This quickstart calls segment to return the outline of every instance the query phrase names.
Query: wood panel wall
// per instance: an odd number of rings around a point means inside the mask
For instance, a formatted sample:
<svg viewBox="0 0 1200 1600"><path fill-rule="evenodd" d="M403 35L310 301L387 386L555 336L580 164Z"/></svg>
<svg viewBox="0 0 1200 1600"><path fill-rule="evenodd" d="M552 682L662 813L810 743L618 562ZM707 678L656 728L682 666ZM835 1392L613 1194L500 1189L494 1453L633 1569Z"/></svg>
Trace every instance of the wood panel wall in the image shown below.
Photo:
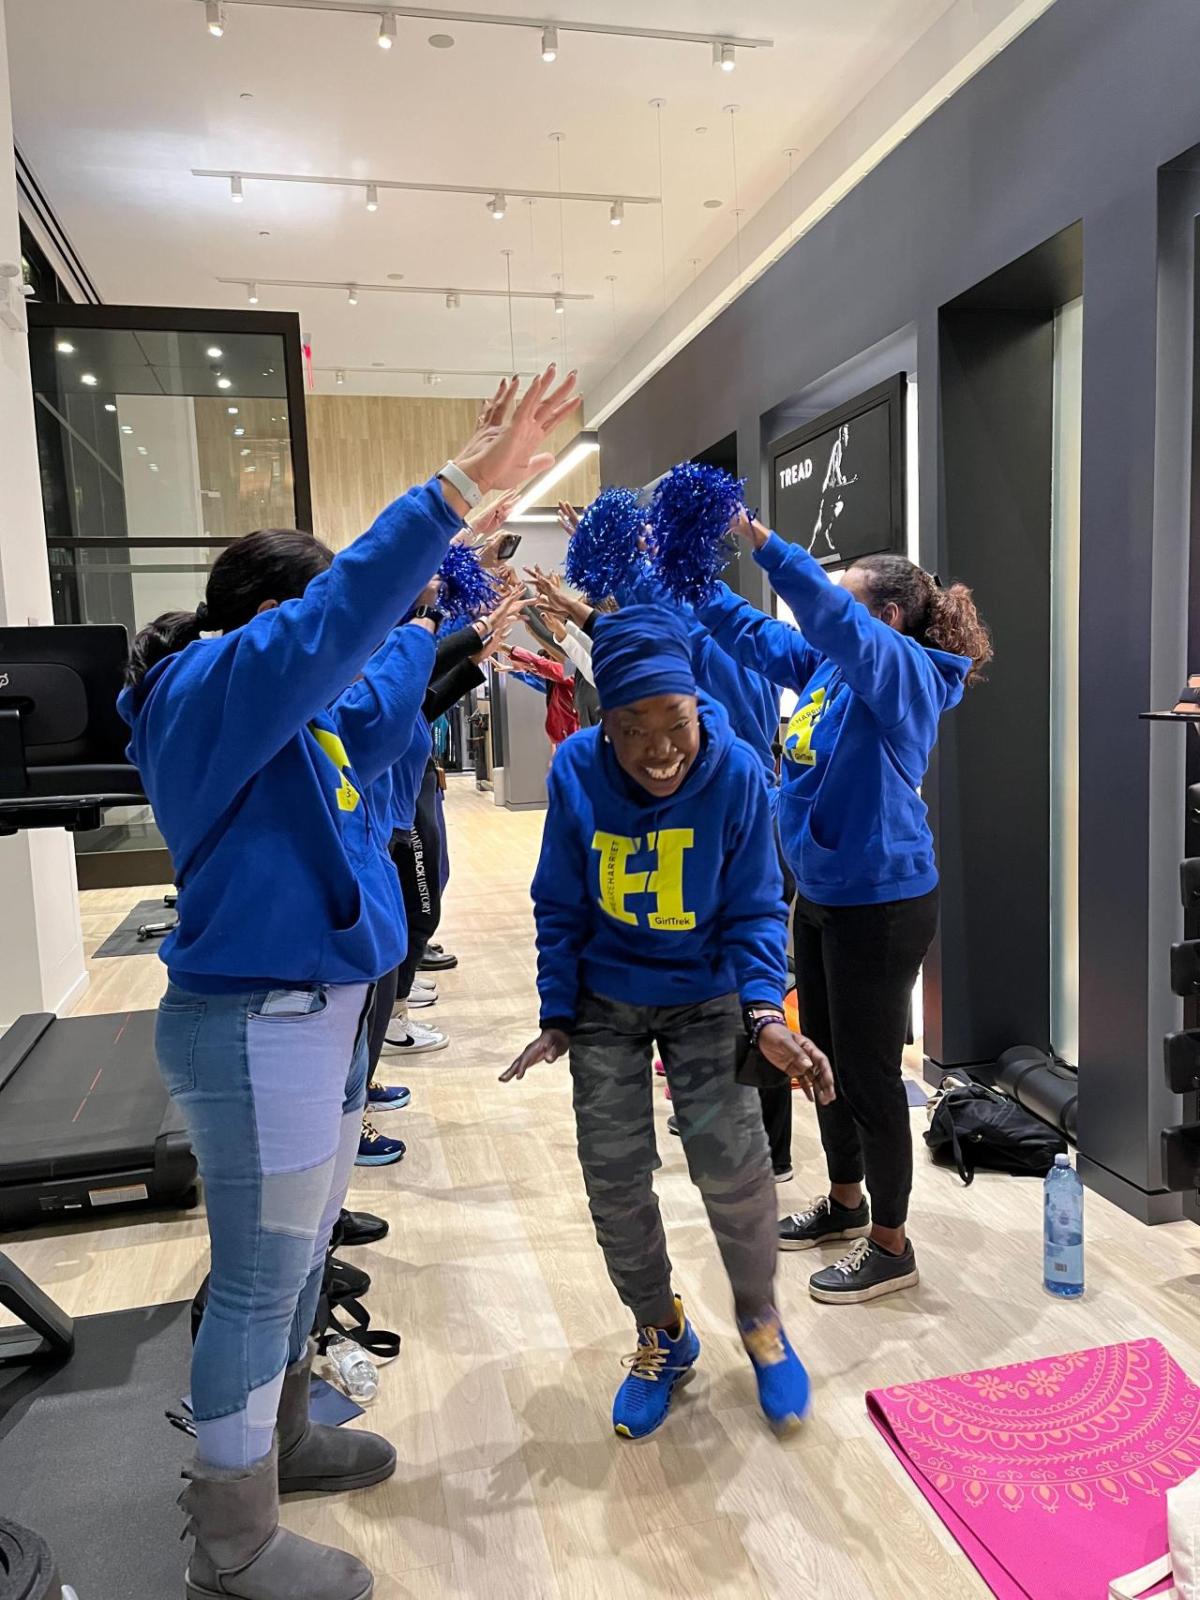
<svg viewBox="0 0 1200 1600"><path fill-rule="evenodd" d="M308 395L307 416L315 533L336 550L343 548L368 527L380 509L408 487L429 478L470 436L480 409L479 399ZM554 490L550 499L568 498L577 504L587 504L599 490L598 458L594 455ZM580 429L580 411L574 412L553 435L548 448L559 451Z"/></svg>

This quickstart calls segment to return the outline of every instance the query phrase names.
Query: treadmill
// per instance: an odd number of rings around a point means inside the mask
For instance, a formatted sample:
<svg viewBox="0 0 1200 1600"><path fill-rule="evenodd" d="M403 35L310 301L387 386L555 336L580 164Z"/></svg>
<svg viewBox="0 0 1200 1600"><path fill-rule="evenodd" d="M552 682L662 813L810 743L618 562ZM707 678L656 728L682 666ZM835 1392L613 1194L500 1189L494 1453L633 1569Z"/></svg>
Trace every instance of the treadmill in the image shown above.
<svg viewBox="0 0 1200 1600"><path fill-rule="evenodd" d="M0 1228L12 1229L72 1218L81 1213L115 1214L149 1208L187 1208L197 1202L197 1169L186 1129L161 1080L154 1056L154 1011L60 1019L51 1014L22 1015L0 1039ZM89 624L0 629L0 837L31 828L60 827L72 832L96 829L109 808L147 803L139 775L124 759L127 731L115 708L129 647L123 626Z"/></svg>

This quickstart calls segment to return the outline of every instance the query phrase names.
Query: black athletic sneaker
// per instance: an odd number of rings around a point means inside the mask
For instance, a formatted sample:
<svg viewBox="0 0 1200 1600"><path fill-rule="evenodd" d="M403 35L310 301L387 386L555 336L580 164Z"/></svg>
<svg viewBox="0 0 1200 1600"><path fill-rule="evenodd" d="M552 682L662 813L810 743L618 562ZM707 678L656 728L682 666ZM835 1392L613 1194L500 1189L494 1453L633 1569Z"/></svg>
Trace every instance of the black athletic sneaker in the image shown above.
<svg viewBox="0 0 1200 1600"><path fill-rule="evenodd" d="M826 1242L861 1238L870 1232L870 1215L868 1203L864 1199L857 1208L852 1209L842 1206L826 1195L815 1198L805 1209L781 1218L778 1226L780 1250L805 1250Z"/></svg>
<svg viewBox="0 0 1200 1600"><path fill-rule="evenodd" d="M427 947L419 963L419 970L428 972L448 970L454 968L458 965L458 959L456 955L446 951L440 945L430 943Z"/></svg>
<svg viewBox="0 0 1200 1600"><path fill-rule="evenodd" d="M842 1259L830 1267L813 1275L809 1283L811 1297L826 1304L857 1304L914 1286L920 1281L912 1242L906 1242L903 1254L896 1256L883 1250L871 1240L859 1239Z"/></svg>

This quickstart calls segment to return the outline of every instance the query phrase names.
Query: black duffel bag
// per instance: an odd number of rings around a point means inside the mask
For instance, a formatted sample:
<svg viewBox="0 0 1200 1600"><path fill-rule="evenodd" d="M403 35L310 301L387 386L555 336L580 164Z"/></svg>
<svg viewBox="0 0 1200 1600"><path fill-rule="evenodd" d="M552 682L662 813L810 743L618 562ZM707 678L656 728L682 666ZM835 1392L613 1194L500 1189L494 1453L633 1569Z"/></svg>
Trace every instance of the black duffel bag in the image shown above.
<svg viewBox="0 0 1200 1600"><path fill-rule="evenodd" d="M396 1333L370 1327L370 1315L361 1299L370 1287L370 1275L334 1257L332 1245L326 1259L322 1287L312 1334L322 1355L330 1343L341 1337L352 1339L378 1360L387 1361L398 1356L402 1338ZM206 1275L194 1299L191 1314L191 1330L194 1343L207 1303L210 1278Z"/></svg>
<svg viewBox="0 0 1200 1600"><path fill-rule="evenodd" d="M1067 1152L1067 1144L1060 1134L1001 1093L957 1074L944 1078L937 1098L930 1109L930 1126L923 1136L936 1163L955 1166L965 1186L970 1184L978 1168L1023 1176L1044 1176L1054 1164L1055 1155Z"/></svg>

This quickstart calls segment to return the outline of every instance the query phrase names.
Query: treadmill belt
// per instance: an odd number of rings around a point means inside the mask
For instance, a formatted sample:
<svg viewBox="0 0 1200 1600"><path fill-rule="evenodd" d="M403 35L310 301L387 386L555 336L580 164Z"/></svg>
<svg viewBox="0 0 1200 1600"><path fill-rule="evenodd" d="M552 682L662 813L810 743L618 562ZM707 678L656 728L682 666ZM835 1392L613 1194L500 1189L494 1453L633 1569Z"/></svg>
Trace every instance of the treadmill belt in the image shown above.
<svg viewBox="0 0 1200 1600"><path fill-rule="evenodd" d="M0 1166L6 1183L87 1171L118 1169L148 1159L162 1126L168 1100L157 1066L154 1049L155 1010L56 1020L0 1091Z"/></svg>
<svg viewBox="0 0 1200 1600"><path fill-rule="evenodd" d="M4 1515L40 1534L54 1555L62 1581L72 1585L83 1600L168 1600L182 1593L187 1547L179 1542L184 1519L175 1502L182 1488L180 1470L193 1456L194 1442L165 1422L164 1409L179 1410L190 1361L189 1301L75 1319L76 1352L66 1364L0 1368L0 1470Z"/></svg>

